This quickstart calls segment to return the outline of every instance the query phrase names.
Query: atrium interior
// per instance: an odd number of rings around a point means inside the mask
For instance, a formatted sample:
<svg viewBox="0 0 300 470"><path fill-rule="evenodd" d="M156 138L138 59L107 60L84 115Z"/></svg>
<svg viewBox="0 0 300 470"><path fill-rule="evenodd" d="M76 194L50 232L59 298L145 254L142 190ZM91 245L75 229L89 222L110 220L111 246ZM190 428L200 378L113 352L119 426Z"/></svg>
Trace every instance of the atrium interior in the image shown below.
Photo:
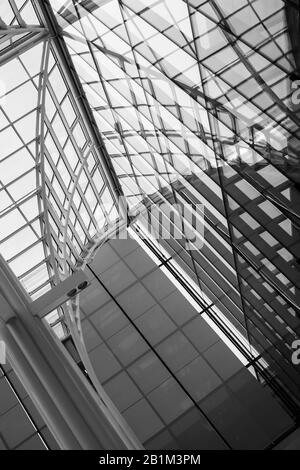
<svg viewBox="0 0 300 470"><path fill-rule="evenodd" d="M131 450L239 450L300 449L300 45L300 0L0 0L0 449Z"/></svg>

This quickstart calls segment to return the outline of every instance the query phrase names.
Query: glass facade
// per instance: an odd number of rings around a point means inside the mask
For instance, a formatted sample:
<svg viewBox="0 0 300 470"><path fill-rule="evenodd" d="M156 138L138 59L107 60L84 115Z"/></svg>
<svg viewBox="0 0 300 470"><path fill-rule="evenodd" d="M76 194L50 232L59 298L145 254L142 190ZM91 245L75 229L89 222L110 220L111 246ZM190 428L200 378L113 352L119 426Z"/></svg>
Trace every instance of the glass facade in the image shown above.
<svg viewBox="0 0 300 470"><path fill-rule="evenodd" d="M99 381L147 449L266 449L283 434L293 427L293 417L264 380L258 381L253 366L243 360L226 345L200 308L188 301L165 270L164 264L146 254L139 243L133 239L125 240L112 240L103 246L89 265L91 284L80 296L80 307L82 335L93 368Z"/></svg>
<svg viewBox="0 0 300 470"><path fill-rule="evenodd" d="M299 365L292 362L293 343L300 339L299 316L300 308L299 169L299 106L300 62L297 41L299 26L295 20L299 3L272 0L2 0L0 8L0 252L34 302L80 268L84 268L91 285L71 303L62 305L45 317L61 340L72 335L83 365L98 391L103 388L146 448L210 448L214 449L269 448L300 421ZM36 423L28 435L33 445L52 447ZM116 240L108 240L116 226L122 235ZM10 443L3 437L4 446L17 448L21 441ZM0 380L7 385L7 375Z"/></svg>

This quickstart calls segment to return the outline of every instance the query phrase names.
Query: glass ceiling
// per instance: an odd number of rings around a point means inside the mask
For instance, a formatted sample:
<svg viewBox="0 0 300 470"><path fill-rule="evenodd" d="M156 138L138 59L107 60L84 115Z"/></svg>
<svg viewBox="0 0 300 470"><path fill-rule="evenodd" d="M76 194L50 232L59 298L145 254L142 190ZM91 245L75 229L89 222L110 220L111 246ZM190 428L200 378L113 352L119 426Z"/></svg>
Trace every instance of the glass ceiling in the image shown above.
<svg viewBox="0 0 300 470"><path fill-rule="evenodd" d="M162 254L166 266L183 273L205 307L212 305L214 318L225 317L272 366L288 390L296 396L300 378L290 361L292 341L299 336L299 181L299 115L293 80L297 71L286 20L286 9L294 9L293 2L257 0L54 0L46 1L3 0L0 7L0 150L0 251L32 297L37 297L67 275L83 257L85 246L121 215L118 210L118 196L124 193L130 208L140 208L140 215L132 225ZM185 220L176 237L154 241L149 234L149 208L157 228L175 227L169 213L175 204L186 207L193 216L193 222ZM203 233L197 233L199 217L204 225ZM204 208L204 217L197 212L197 204ZM195 248L186 250L187 239ZM203 248L197 249L199 238Z"/></svg>
<svg viewBox="0 0 300 470"><path fill-rule="evenodd" d="M2 90L0 115L1 127L0 139L1 153L0 167L1 183L1 196L0 200L1 220L0 237L2 254L33 298L42 294L53 282L69 272L69 267L74 265L88 239L117 216L112 192L99 162L99 153L76 103L75 97L65 76L47 31L41 26L31 2L5 2L1 3L0 9L2 36L0 61ZM16 58L11 61L6 49L13 49ZM26 36L31 36L30 43L26 44ZM25 30L19 45L20 33Z"/></svg>

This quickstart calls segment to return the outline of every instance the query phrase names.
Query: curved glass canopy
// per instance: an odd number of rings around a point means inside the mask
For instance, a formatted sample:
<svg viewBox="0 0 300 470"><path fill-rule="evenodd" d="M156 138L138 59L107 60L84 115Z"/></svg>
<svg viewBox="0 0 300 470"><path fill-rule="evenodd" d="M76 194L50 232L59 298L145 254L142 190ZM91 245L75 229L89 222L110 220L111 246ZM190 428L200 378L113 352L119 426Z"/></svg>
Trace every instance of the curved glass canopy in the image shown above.
<svg viewBox="0 0 300 470"><path fill-rule="evenodd" d="M89 239L106 224L118 216L114 202L115 198L99 160L101 153L86 124L76 100L76 96L60 62L47 29L37 25L39 21L32 4L28 1L13 20L14 5L2 5L3 30L1 56L1 80L2 86L1 109L1 161L0 165L1 183L1 252L32 297L39 296L61 277L68 274ZM16 57L10 61L12 50Z"/></svg>

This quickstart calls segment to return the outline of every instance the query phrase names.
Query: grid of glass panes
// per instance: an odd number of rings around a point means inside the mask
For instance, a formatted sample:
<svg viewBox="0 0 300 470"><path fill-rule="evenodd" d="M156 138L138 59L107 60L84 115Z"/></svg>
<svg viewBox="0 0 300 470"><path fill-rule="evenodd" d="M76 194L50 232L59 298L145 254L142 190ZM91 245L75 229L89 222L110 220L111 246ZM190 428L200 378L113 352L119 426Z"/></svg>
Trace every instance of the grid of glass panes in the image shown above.
<svg viewBox="0 0 300 470"><path fill-rule="evenodd" d="M104 245L90 265L91 285L80 295L81 321L84 341L96 375L106 391L146 447L152 449L182 449L267 448L280 433L292 426L293 421L279 405L266 384L262 385L242 363L206 321L203 309L191 305L184 297L178 286L166 276L165 263L161 263L158 258L148 256L140 245L132 239L110 241Z"/></svg>
<svg viewBox="0 0 300 470"><path fill-rule="evenodd" d="M1 39L0 62L1 87L0 94L0 143L1 147L0 166L0 215L1 219L0 248L2 254L33 299L41 295L62 276L68 274L78 259L86 243L106 224L118 217L112 192L103 173L93 141L87 129L54 50L49 34L41 26L35 9L37 5L30 2L10 1L1 2L0 13L5 33ZM7 54L8 49L12 50L12 55Z"/></svg>
<svg viewBox="0 0 300 470"><path fill-rule="evenodd" d="M295 392L299 379L290 361L292 341L299 335L299 264L297 260L299 249L298 221L299 195L294 183L299 177L299 167L295 164L299 119L291 101L292 87L289 74L295 69L284 14L284 2L244 1L236 2L164 0L120 2L113 0L101 5L84 1L64 7L63 2L53 1L52 6L58 13L57 17L67 34L66 41L126 195L132 205L147 199L153 204L170 203L203 203L205 210L205 241L201 250L185 253L178 240L161 243L176 257L211 301L217 299L220 308L251 341L260 352L267 350L268 360L277 362L282 378L289 369L289 385Z"/></svg>

